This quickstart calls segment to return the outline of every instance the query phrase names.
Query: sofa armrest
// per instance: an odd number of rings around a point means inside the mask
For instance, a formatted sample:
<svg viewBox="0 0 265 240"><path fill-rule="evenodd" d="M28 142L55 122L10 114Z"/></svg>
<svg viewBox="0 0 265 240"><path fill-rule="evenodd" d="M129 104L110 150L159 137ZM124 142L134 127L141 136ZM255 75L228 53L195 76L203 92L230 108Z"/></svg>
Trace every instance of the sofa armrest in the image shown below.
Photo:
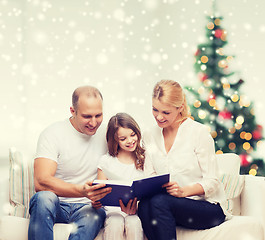
<svg viewBox="0 0 265 240"><path fill-rule="evenodd" d="M1 174L0 183L0 217L9 214L9 178L9 172L8 167L3 167L5 168L0 168L0 176Z"/></svg>
<svg viewBox="0 0 265 240"><path fill-rule="evenodd" d="M241 194L241 215L248 216L253 216L261 220L262 223L265 228L265 179L264 177L260 177L248 175L246 175L245 178L245 185Z"/></svg>

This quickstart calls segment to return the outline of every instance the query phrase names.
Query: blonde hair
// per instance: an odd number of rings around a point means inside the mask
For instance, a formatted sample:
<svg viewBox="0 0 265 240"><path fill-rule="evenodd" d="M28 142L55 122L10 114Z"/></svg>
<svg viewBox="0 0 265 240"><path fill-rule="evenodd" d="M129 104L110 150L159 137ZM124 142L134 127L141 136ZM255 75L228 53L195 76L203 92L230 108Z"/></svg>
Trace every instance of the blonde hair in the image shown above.
<svg viewBox="0 0 265 240"><path fill-rule="evenodd" d="M183 110L180 112L181 116L180 122L181 121L189 117L190 117L190 113L188 105L186 99L186 97L182 88L178 82L171 80L160 80L155 86L153 90L153 96L152 94L153 99L158 99L161 103L176 107L177 108L183 106Z"/></svg>

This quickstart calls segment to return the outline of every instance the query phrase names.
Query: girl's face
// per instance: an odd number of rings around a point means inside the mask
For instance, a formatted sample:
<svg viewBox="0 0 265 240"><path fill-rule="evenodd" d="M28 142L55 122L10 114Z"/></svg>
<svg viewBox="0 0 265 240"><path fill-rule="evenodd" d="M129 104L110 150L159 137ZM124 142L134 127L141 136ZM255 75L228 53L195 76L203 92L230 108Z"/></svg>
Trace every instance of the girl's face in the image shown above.
<svg viewBox="0 0 265 240"><path fill-rule="evenodd" d="M171 124L177 123L175 122L181 117L180 112L182 111L183 107L176 108L176 107L161 103L158 99L153 99L152 102L152 108L153 115L159 127L164 128L166 128L174 125Z"/></svg>
<svg viewBox="0 0 265 240"><path fill-rule="evenodd" d="M118 131L117 132L118 142L120 149L131 152L135 151L137 145L138 137L136 133L131 129L127 128L119 127Z"/></svg>

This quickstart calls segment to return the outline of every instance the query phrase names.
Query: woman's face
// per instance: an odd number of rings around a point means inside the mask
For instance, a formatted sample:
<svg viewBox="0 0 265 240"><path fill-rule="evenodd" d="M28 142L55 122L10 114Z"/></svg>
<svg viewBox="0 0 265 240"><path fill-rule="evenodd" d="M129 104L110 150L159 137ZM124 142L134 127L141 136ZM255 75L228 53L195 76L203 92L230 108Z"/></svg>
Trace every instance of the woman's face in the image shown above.
<svg viewBox="0 0 265 240"><path fill-rule="evenodd" d="M177 108L173 106L161 103L158 99L153 99L152 102L152 109L153 115L159 127L164 128L166 128L172 126L172 124L175 124L177 120L179 120L181 117L180 112L181 112L183 107Z"/></svg>
<svg viewBox="0 0 265 240"><path fill-rule="evenodd" d="M137 135L132 129L128 128L119 127L118 131L117 132L118 142L120 149L131 152L135 151L137 145L138 137Z"/></svg>

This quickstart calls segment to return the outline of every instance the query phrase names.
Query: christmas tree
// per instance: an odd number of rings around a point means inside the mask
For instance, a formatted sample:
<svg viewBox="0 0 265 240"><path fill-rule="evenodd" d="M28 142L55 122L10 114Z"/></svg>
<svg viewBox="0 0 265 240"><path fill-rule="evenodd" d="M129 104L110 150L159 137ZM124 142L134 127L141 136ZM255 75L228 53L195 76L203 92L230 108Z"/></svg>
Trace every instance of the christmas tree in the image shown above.
<svg viewBox="0 0 265 240"><path fill-rule="evenodd" d="M227 43L227 31L221 27L222 17L214 16L207 16L206 34L207 42L198 45L195 55L195 60L194 67L199 79L197 87L185 87L188 91L189 97L192 101L190 105L192 117L196 120L208 126L215 143L216 153L219 154L232 152L238 154L241 159L241 174L265 175L263 159L259 159L254 157L257 146L263 138L262 133L262 126L257 124L255 118L253 104L244 94L240 93L240 88L244 82L242 79L235 79L234 72L229 69L229 62L235 57L225 54L224 47Z"/></svg>

